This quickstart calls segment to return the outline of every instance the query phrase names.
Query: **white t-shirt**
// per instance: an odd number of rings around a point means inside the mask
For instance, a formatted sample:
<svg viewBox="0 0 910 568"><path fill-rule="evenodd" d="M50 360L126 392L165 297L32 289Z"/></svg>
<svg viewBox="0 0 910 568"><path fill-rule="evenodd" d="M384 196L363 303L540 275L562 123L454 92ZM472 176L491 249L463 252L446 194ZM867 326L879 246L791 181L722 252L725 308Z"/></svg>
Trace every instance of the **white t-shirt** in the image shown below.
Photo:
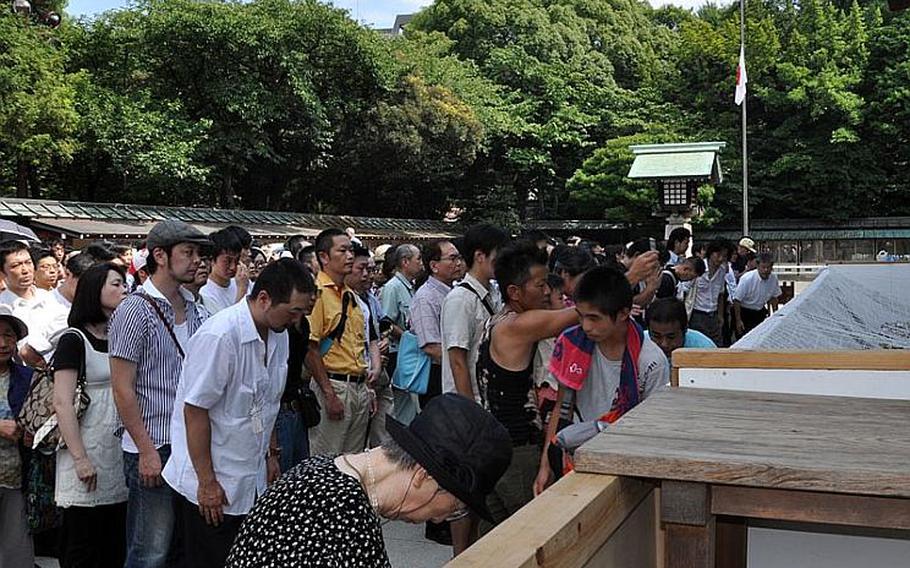
<svg viewBox="0 0 910 568"><path fill-rule="evenodd" d="M595 348L591 368L582 388L577 392L575 407L581 421L595 420L610 411L619 387L622 364L621 359L615 361L607 359L602 353L599 348ZM645 336L638 359L639 373L638 381L640 402L652 393L667 386L669 382L669 366L663 351L652 341Z"/></svg>
<svg viewBox="0 0 910 568"><path fill-rule="evenodd" d="M204 305L210 314L214 314L224 309L233 305L237 302L237 284L233 278L227 287L223 287L209 279L199 292L201 298Z"/></svg>
<svg viewBox="0 0 910 568"><path fill-rule="evenodd" d="M773 298L779 297L782 293L777 276L772 273L766 280L762 280L757 270L752 270L743 274L737 286L733 299L740 302L743 308L754 310L762 310L767 303Z"/></svg>

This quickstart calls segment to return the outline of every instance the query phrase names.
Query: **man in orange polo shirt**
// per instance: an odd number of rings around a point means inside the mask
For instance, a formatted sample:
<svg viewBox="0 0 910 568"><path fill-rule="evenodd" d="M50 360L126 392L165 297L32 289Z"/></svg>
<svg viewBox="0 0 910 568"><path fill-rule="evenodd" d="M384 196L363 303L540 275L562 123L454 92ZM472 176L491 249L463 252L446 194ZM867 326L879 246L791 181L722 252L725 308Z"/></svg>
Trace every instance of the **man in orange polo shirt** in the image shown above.
<svg viewBox="0 0 910 568"><path fill-rule="evenodd" d="M330 455L363 451L372 401L365 355L365 319L352 290L344 284L345 275L351 272L354 258L350 239L341 229L327 229L317 236L315 250L321 269L316 279L318 298L309 317L310 329L310 347L304 361L318 387L313 389L323 410L319 425L309 431L311 455Z"/></svg>

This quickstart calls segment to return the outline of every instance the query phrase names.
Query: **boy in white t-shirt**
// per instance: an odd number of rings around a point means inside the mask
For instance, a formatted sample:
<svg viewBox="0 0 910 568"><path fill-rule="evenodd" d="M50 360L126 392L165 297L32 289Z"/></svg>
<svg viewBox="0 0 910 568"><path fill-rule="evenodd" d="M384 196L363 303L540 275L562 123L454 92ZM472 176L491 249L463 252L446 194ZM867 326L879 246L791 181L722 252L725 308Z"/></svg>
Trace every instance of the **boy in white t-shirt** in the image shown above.
<svg viewBox="0 0 910 568"><path fill-rule="evenodd" d="M207 282L199 291L202 302L211 315L233 305L246 296L248 279L234 278L238 272L238 265L243 247L239 239L230 231L222 230L209 235L213 243L211 270Z"/></svg>

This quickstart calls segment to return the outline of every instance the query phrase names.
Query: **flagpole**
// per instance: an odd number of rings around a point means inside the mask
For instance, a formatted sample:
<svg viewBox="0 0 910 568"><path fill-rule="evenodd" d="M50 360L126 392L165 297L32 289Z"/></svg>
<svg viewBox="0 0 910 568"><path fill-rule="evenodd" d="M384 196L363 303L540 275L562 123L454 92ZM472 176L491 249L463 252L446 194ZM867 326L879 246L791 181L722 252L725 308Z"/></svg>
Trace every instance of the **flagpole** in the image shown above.
<svg viewBox="0 0 910 568"><path fill-rule="evenodd" d="M749 235L749 209L748 186L747 130L747 102L745 97L741 103L742 114L742 171L743 223L743 236ZM740 11L741 53L744 53L745 39L745 4L746 0L740 0ZM745 65L744 58L744 54L742 64Z"/></svg>

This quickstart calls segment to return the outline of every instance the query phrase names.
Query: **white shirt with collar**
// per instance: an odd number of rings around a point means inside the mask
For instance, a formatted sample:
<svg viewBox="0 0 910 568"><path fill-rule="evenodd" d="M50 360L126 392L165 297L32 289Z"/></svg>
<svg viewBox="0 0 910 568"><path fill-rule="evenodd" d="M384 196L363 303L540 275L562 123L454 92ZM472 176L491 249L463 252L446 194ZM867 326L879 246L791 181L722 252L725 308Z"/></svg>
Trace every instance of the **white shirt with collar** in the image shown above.
<svg viewBox="0 0 910 568"><path fill-rule="evenodd" d="M28 326L29 335L18 343L20 348L27 344L48 360L48 354L52 354L53 348L51 341L53 334L52 324L58 311L57 306L50 292L32 286L32 298L27 299L20 296L8 289L0 293L0 304L9 306L13 316L19 318Z"/></svg>
<svg viewBox="0 0 910 568"><path fill-rule="evenodd" d="M262 340L256 327L247 301L242 301L210 317L190 339L171 419L171 435L172 453L162 473L168 484L192 503L197 504L198 479L188 452L184 416L184 404L208 409L211 428L211 456L216 478L223 489L229 503L224 509L225 514L244 515L249 513L257 497L267 490L266 457L287 375L288 337L286 332L277 333L269 330L266 343Z"/></svg>
<svg viewBox="0 0 910 568"><path fill-rule="evenodd" d="M453 347L467 350L467 364L475 401L481 402L481 393L477 392L476 370L480 341L483 334L484 325L490 314L482 302L482 297L492 309L494 314L502 308L499 294L493 294L492 285L485 285L468 272L462 281L454 287L444 300L441 314L442 348L442 392L457 392L449 356L449 349ZM462 284L470 286L471 290L465 288Z"/></svg>
<svg viewBox="0 0 910 568"><path fill-rule="evenodd" d="M694 281L697 288L695 301L694 310L705 312L715 312L718 308L718 300L720 295L723 291L726 283L727 267L726 263L720 266L715 272L713 276L710 275L710 269L706 260L706 272Z"/></svg>

